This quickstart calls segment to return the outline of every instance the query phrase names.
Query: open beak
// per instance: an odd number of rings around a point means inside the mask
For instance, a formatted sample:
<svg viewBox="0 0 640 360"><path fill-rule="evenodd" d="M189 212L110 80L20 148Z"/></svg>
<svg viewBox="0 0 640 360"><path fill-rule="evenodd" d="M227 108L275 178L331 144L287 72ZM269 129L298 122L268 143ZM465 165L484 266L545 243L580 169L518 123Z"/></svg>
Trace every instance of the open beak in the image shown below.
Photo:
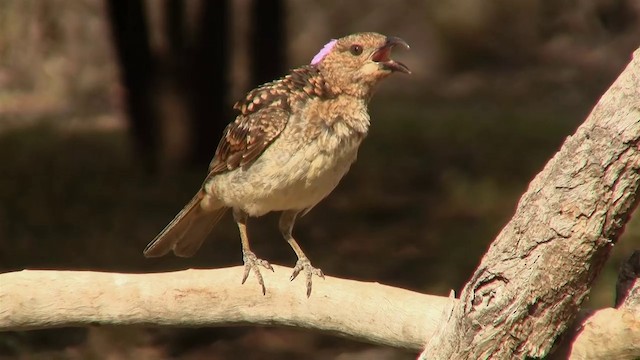
<svg viewBox="0 0 640 360"><path fill-rule="evenodd" d="M395 37L387 37L385 44L374 52L371 57L371 61L377 62L381 64L383 68L394 72L396 71L408 74L412 73L411 72L408 67L400 62L390 59L391 52L394 47L399 46L408 50L410 49L409 45L403 40L399 38Z"/></svg>

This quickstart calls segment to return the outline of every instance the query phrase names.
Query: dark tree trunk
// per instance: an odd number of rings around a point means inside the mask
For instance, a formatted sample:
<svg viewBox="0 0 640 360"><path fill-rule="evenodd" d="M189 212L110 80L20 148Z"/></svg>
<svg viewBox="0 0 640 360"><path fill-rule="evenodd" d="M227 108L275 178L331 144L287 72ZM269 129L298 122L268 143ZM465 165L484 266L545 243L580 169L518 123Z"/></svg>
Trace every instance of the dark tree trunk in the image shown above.
<svg viewBox="0 0 640 360"><path fill-rule="evenodd" d="M287 66L286 55L286 33L285 24L286 12L284 0L255 0L252 2L251 17L251 37L250 41L251 57L251 76L252 85L256 86L284 75Z"/></svg>
<svg viewBox="0 0 640 360"><path fill-rule="evenodd" d="M220 137L224 128L230 121L227 100L229 65L228 47L229 30L229 0L219 0L217 1L204 1L198 21L193 49L190 59L189 74L190 106L193 125L193 160L198 164L207 163L211 160Z"/></svg>
<svg viewBox="0 0 640 360"><path fill-rule="evenodd" d="M111 31L115 52L120 69L120 75L123 87L127 113L131 127L131 133L137 153L147 170L154 171L158 166L159 129L154 101L153 85L156 74L155 62L150 50L147 22L143 2L139 0L120 1L116 0L108 0L106 8L111 26Z"/></svg>
<svg viewBox="0 0 640 360"><path fill-rule="evenodd" d="M185 40L185 30L184 26L185 22L185 3L181 0L166 0L164 8L165 10L165 32L170 52L173 54L180 54L184 52Z"/></svg>
<svg viewBox="0 0 640 360"><path fill-rule="evenodd" d="M178 167L190 164L204 164L209 163L224 128L232 119L227 97L229 68L230 4L228 0L189 2L182 0L166 0L161 3L163 14L162 27L147 24L148 20L142 0L119 1L106 0L107 10L112 29L113 41L120 68L128 115L135 147L146 167L152 170ZM252 30L250 42L252 85L257 85L281 76L286 70L285 8L283 0L256 0L251 3ZM155 52L150 47L149 28L160 32L166 46ZM198 5L196 16L187 19L191 5ZM190 21L195 23L193 27L188 27Z"/></svg>

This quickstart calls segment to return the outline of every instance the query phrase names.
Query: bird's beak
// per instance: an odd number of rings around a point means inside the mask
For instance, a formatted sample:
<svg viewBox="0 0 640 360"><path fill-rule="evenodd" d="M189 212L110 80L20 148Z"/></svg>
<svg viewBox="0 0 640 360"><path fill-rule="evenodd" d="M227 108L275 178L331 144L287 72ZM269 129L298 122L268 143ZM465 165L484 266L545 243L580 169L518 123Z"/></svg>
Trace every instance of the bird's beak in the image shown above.
<svg viewBox="0 0 640 360"><path fill-rule="evenodd" d="M383 68L389 70L393 72L398 71L403 73L410 74L411 72L407 66L390 58L391 51L394 47L399 46L408 50L410 49L409 45L403 40L399 38L395 37L388 37L384 45L376 50L371 56L371 61L377 62L381 64Z"/></svg>

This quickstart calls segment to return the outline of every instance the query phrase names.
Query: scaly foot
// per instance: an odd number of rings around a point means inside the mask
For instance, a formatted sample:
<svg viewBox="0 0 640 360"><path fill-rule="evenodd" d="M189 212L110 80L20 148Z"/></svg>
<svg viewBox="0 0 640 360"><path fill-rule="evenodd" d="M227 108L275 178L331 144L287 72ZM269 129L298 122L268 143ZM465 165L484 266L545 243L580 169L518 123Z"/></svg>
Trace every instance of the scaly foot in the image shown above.
<svg viewBox="0 0 640 360"><path fill-rule="evenodd" d="M304 257L300 257L297 261L290 279L292 281L296 278L301 271L304 271L306 279L307 291L307 297L310 297L311 292L312 288L312 276L315 275L319 277L324 279L324 275L321 269L316 268L312 266L308 258Z"/></svg>
<svg viewBox="0 0 640 360"><path fill-rule="evenodd" d="M244 273L242 281L243 285L246 281L252 269L258 282L262 286L263 295L266 295L266 290L263 278L260 271L259 266L261 266L272 271L274 271L273 267L265 260L257 258L255 254L248 250L243 250Z"/></svg>

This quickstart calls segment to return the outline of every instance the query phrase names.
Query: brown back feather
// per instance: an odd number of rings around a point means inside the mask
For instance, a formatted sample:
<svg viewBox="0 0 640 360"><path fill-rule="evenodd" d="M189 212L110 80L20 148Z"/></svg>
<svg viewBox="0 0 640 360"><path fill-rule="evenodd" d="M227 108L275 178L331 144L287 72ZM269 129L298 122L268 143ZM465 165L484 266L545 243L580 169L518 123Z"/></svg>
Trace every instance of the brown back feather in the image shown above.
<svg viewBox="0 0 640 360"><path fill-rule="evenodd" d="M280 134L286 126L291 115L293 104L299 101L315 97L329 98L335 95L316 66L305 66L293 70L286 76L273 82L267 83L249 92L244 99L237 102L233 108L241 112L233 122L227 126L209 168L210 176L240 167L248 167Z"/></svg>

